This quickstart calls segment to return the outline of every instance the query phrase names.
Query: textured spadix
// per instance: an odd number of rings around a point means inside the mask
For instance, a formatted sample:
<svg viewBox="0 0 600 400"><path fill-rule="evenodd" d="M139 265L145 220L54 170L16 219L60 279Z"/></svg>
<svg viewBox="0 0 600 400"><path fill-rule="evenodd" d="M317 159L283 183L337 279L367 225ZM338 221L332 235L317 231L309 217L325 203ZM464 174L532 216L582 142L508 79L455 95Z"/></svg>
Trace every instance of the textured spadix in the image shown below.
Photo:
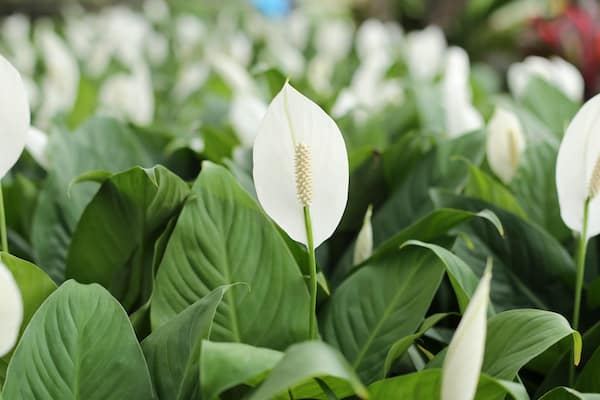
<svg viewBox="0 0 600 400"><path fill-rule="evenodd" d="M4 58L0 54L0 180L9 171L19 158L24 148L27 137L30 121L30 117L27 93L20 75L16 69Z"/></svg>
<svg viewBox="0 0 600 400"><path fill-rule="evenodd" d="M13 348L17 341L23 317L23 306L21 294L17 284L11 273L0 260L0 357L4 356Z"/></svg>
<svg viewBox="0 0 600 400"><path fill-rule="evenodd" d="M254 164L253 173L258 198L266 213L296 241L307 244L307 239L303 211L303 205L310 207L315 248L331 235L342 217L347 202L349 177L347 153L343 138L336 124L322 109L287 83L272 101L261 123L254 146L253 155ZM305 163L306 169L300 163Z"/></svg>
<svg viewBox="0 0 600 400"><path fill-rule="evenodd" d="M597 194L597 189L600 185L598 181L600 174L599 168L600 150L600 95L597 95L584 104L568 126L559 149L556 168L556 180L561 216L567 226L578 232L582 232L585 201L590 198L587 237L592 237L600 233L600 198Z"/></svg>
<svg viewBox="0 0 600 400"><path fill-rule="evenodd" d="M441 400L472 400L475 394L483 361L484 354L487 322L487 313L491 276L489 267L484 274L459 324L449 345L443 366L441 396Z"/></svg>

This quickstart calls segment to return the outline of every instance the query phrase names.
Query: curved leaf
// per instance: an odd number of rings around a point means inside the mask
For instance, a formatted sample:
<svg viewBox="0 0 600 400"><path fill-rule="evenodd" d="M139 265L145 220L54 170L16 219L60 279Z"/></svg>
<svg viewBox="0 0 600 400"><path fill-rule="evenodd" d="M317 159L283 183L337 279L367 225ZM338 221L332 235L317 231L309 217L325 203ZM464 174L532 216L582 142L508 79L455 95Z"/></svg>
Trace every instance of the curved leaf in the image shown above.
<svg viewBox="0 0 600 400"><path fill-rule="evenodd" d="M539 400L600 400L600 394L590 393L581 393L573 389L566 387L558 387L553 389L547 393L542 396Z"/></svg>
<svg viewBox="0 0 600 400"><path fill-rule="evenodd" d="M39 309L26 329L9 365L4 396L11 399L63 399L112 400L133 399L145 400L154 398L152 385L142 352L126 314L117 301L99 285L82 285L69 280L53 293Z"/></svg>
<svg viewBox="0 0 600 400"><path fill-rule="evenodd" d="M317 341L313 341L293 345L285 352L284 356L250 398L250 400L270 400L280 395L286 395L290 389L293 397L298 399L305 398L317 399L326 398L321 387L317 381L306 382L318 378L325 382L330 389L340 398L355 394L361 398L368 398L368 392L342 355L325 343Z"/></svg>
<svg viewBox="0 0 600 400"><path fill-rule="evenodd" d="M161 326L187 307L219 286L241 282L247 284L249 290L228 291L217 311L211 337L215 341L231 341L278 349L282 349L293 343L306 338L308 329L306 319L309 307L309 296L303 277L291 253L275 227L265 216L254 201L224 168L206 162L179 217L168 244L157 275L151 307L151 321L154 328ZM256 310L261 310L260 318L256 318Z"/></svg>

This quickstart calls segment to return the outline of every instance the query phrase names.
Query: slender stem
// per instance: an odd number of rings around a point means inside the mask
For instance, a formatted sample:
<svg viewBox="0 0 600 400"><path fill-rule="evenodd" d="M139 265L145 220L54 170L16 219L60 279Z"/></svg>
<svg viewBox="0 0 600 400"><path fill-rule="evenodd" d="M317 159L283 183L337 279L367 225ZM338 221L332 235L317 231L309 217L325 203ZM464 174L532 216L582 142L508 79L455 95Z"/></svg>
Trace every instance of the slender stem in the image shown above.
<svg viewBox="0 0 600 400"><path fill-rule="evenodd" d="M9 252L7 236L6 218L3 198L2 187L0 183L0 236L1 240L2 250L7 253Z"/></svg>
<svg viewBox="0 0 600 400"><path fill-rule="evenodd" d="M576 275L575 292L572 327L576 330L579 328L581 300L585 270L585 264L587 245L587 239L588 219L590 198L587 198L584 207L583 225L582 230L579 238L576 256ZM572 357L571 356L569 375L569 385L572 386L574 382L575 368ZM572 356L574 355L574 348L571 352Z"/></svg>
<svg viewBox="0 0 600 400"><path fill-rule="evenodd" d="M316 324L316 310L317 290L316 267L316 261L313 234L312 224L309 207L303 207L307 239L307 244L309 259L310 287L310 293L311 305L309 311L309 335L310 339L317 339Z"/></svg>

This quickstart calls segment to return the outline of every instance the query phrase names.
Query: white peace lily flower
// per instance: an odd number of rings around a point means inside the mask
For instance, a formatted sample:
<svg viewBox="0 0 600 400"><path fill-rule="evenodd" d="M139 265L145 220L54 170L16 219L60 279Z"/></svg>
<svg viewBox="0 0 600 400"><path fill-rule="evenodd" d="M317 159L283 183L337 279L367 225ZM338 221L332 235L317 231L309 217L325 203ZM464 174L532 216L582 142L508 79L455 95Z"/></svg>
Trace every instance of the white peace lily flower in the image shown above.
<svg viewBox="0 0 600 400"><path fill-rule="evenodd" d="M372 215L372 205L370 205L367 210L365 214L363 224L359 233L357 237L354 253L353 259L354 265L357 265L368 259L372 255L373 247L373 233L371 221Z"/></svg>
<svg viewBox="0 0 600 400"><path fill-rule="evenodd" d="M169 53L169 46L167 38L162 34L158 32L151 30L148 34L145 40L145 52L149 61L154 65L159 65L163 64L167 60Z"/></svg>
<svg viewBox="0 0 600 400"><path fill-rule="evenodd" d="M103 39L109 43L112 51L116 58L126 65L132 68L144 61L144 53L145 49L144 44L148 35L151 31L151 27L148 21L140 14L135 12L129 8L124 6L113 6L105 10L102 15L103 21ZM127 41L122 39L127 37Z"/></svg>
<svg viewBox="0 0 600 400"><path fill-rule="evenodd" d="M24 74L29 75L33 75L35 66L36 57L34 48L31 45L29 37L30 29L30 21L24 14L15 14L5 18L2 27L2 35L4 44L6 44L10 50L10 58L14 65Z"/></svg>
<svg viewBox="0 0 600 400"><path fill-rule="evenodd" d="M369 58L375 55L381 56L381 54L387 55L387 50L391 47L390 38L387 29L383 22L375 19L369 19L362 23L356 33L356 49L360 60L364 62Z"/></svg>
<svg viewBox="0 0 600 400"><path fill-rule="evenodd" d="M256 89L255 82L243 66L242 66L233 59L225 54L215 53L210 56L209 59L213 68L229 86L234 92L249 93L255 93Z"/></svg>
<svg viewBox="0 0 600 400"><path fill-rule="evenodd" d="M308 246L307 234L303 212L305 207L309 208L312 221L312 227L315 248L332 235L341 219L348 199L349 170L346 147L341 133L333 120L313 102L300 93L289 84L285 84L282 90L272 101L260 126L253 150L253 174L258 198L266 213L287 232L291 238Z"/></svg>
<svg viewBox="0 0 600 400"><path fill-rule="evenodd" d="M335 68L335 61L328 56L317 54L309 63L306 78L313 89L319 93L324 95L328 95L332 93L333 87L331 83L331 79Z"/></svg>
<svg viewBox="0 0 600 400"><path fill-rule="evenodd" d="M42 93L42 103L38 112L38 121L43 126L47 125L50 120L56 113L68 110L73 106L77 96L80 76L79 67L75 58L66 44L52 29L50 26L40 25L36 31L36 41L41 50L42 56L46 71L41 87Z"/></svg>
<svg viewBox="0 0 600 400"><path fill-rule="evenodd" d="M486 148L488 162L492 171L506 184L510 183L518 169L521 156L526 147L526 143L519 120L515 114L507 110L501 108L497 108L488 125L488 132Z"/></svg>
<svg viewBox="0 0 600 400"><path fill-rule="evenodd" d="M197 17L193 15L180 15L175 21L175 35L178 57L181 59L188 59L193 55L196 48L205 38L207 29L203 22Z"/></svg>
<svg viewBox="0 0 600 400"><path fill-rule="evenodd" d="M143 5L143 9L144 13L149 20L155 23L159 23L168 19L170 15L169 7L167 3L163 0L146 0Z"/></svg>
<svg viewBox="0 0 600 400"><path fill-rule="evenodd" d="M25 147L29 153L37 163L45 169L48 169L49 165L49 161L47 153L48 142L48 138L47 134L36 128L31 126L28 132Z"/></svg>
<svg viewBox="0 0 600 400"><path fill-rule="evenodd" d="M439 71L442 65L447 45L446 39L442 30L438 26L432 25L421 31L414 31L407 34L406 39L406 61L412 76L418 79L427 80L432 80Z"/></svg>
<svg viewBox="0 0 600 400"><path fill-rule="evenodd" d="M347 56L351 49L353 36L353 25L349 20L335 19L333 20L327 19L319 26L314 38L314 46L317 52L317 57L326 57L336 62Z"/></svg>
<svg viewBox="0 0 600 400"><path fill-rule="evenodd" d="M105 81L100 91L100 103L103 110L109 114L128 119L137 124L142 125L148 125L153 121L154 113L154 93L150 73L146 65L139 65L134 68L131 74L121 73L112 76Z"/></svg>
<svg viewBox="0 0 600 400"><path fill-rule="evenodd" d="M202 62L197 62L183 65L178 73L177 79L173 91L174 97L179 100L184 100L193 93L197 91L206 81L210 74L210 66Z"/></svg>
<svg viewBox="0 0 600 400"><path fill-rule="evenodd" d="M471 91L469 83L469 79L470 69L468 56L464 49L457 47L450 47L446 54L446 62L444 76L442 83L442 87L443 105L445 110L446 128L450 137L455 137L470 131L480 129L484 123L482 116L471 103Z"/></svg>
<svg viewBox="0 0 600 400"><path fill-rule="evenodd" d="M491 272L488 267L483 275L479 284L466 309L449 345L443 365L441 389L441 400L472 400L475 395L484 356L487 322L487 311L489 299Z"/></svg>
<svg viewBox="0 0 600 400"><path fill-rule="evenodd" d="M294 11L285 19L285 27L284 31L288 37L292 45L298 49L305 49L308 42L310 30L310 18L299 9Z"/></svg>
<svg viewBox="0 0 600 400"><path fill-rule="evenodd" d="M589 201L589 208L587 232L587 239L600 233L600 182L600 136L598 132L600 128L599 118L600 112L600 94L596 96L586 102L570 123L566 131L559 149L556 167L556 180L561 216L566 225L573 230L582 233L584 221L584 208L587 201Z"/></svg>
<svg viewBox="0 0 600 400"><path fill-rule="evenodd" d="M268 58L272 60L274 64L278 66L285 74L293 78L298 78L303 77L306 61L302 52L291 44L278 35L270 38L267 47Z"/></svg>
<svg viewBox="0 0 600 400"><path fill-rule="evenodd" d="M24 148L30 123L30 113L27 92L19 73L5 58L0 55L0 179L2 179L18 160Z"/></svg>
<svg viewBox="0 0 600 400"><path fill-rule="evenodd" d="M582 76L576 67L559 57L554 57L551 59L535 56L531 56L526 58L523 62L512 64L509 68L507 78L509 87L511 92L515 97L519 97L523 95L530 80L534 77L542 78L562 91L567 96L575 101L581 101L584 93L584 81Z"/></svg>
<svg viewBox="0 0 600 400"><path fill-rule="evenodd" d="M18 286L12 274L0 260L0 262L0 356L2 357L9 353L16 344L23 318L23 300Z"/></svg>
<svg viewBox="0 0 600 400"><path fill-rule="evenodd" d="M261 122L267 110L267 106L263 100L256 96L247 94L239 94L234 97L231 105L230 114L230 120L233 127L237 134L242 146L248 148L252 147L257 134Z"/></svg>

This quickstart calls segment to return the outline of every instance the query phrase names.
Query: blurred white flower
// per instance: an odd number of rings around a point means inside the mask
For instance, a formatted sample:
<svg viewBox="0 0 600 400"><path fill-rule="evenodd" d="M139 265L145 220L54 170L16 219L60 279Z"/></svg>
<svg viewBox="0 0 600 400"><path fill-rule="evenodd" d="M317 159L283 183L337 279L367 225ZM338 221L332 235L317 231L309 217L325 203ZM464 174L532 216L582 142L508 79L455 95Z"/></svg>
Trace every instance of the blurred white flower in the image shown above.
<svg viewBox="0 0 600 400"><path fill-rule="evenodd" d="M478 286L467 307L449 345L443 364L441 391L441 400L472 400L475 395L484 356L487 322L487 311L489 299L491 271L488 267L483 275Z"/></svg>
<svg viewBox="0 0 600 400"><path fill-rule="evenodd" d="M245 68L230 57L224 54L215 53L209 56L209 60L213 68L234 92L251 93L256 92L255 82Z"/></svg>
<svg viewBox="0 0 600 400"><path fill-rule="evenodd" d="M372 57L379 57L386 56L388 63L390 58L389 51L391 47L389 34L384 23L379 20L373 19L369 19L362 23L358 29L356 35L356 49L358 56L361 61L364 61Z"/></svg>
<svg viewBox="0 0 600 400"><path fill-rule="evenodd" d="M266 59L271 60L272 64L281 69L283 73L293 78L298 79L303 76L306 62L303 53L280 36L271 36L267 44L267 48L265 54Z"/></svg>
<svg viewBox="0 0 600 400"><path fill-rule="evenodd" d="M446 39L442 30L438 26L432 25L420 31L414 31L407 34L406 39L406 50L405 55L407 65L412 76L418 79L430 81L437 75L442 66L447 45Z"/></svg>
<svg viewBox="0 0 600 400"><path fill-rule="evenodd" d="M536 77L542 78L562 91L567 96L575 101L581 101L584 93L584 80L577 68L563 59L555 56L550 59L536 56L530 56L520 63L514 63L509 68L507 78L509 87L511 92L515 97L519 97L523 95L531 78Z"/></svg>
<svg viewBox="0 0 600 400"><path fill-rule="evenodd" d="M49 160L47 152L48 144L48 137L46 133L32 126L31 126L28 132L25 147L34 160L42 167L47 170L49 166Z"/></svg>
<svg viewBox="0 0 600 400"><path fill-rule="evenodd" d="M104 10L101 16L103 33L99 38L108 42L111 52L116 58L127 66L133 68L144 61L144 55L145 49L144 44L151 29L151 27L146 19L140 14L124 6L113 6Z"/></svg>
<svg viewBox="0 0 600 400"><path fill-rule="evenodd" d="M187 14L177 17L174 23L175 25L175 40L177 56L184 61L189 59L193 56L195 51L205 38L207 29L204 23L198 18L197 16Z"/></svg>
<svg viewBox="0 0 600 400"><path fill-rule="evenodd" d="M304 207L309 207L312 219L312 229L314 236L314 247L317 247L333 233L340 221L347 202L349 177L347 152L343 138L334 121L314 103L287 83L272 101L260 126L253 150L253 174L258 199L266 212L292 239L307 245L307 235L303 211Z"/></svg>
<svg viewBox="0 0 600 400"><path fill-rule="evenodd" d="M372 205L369 205L365 214L363 224L358 234L354 251L353 261L354 265L357 265L368 259L372 255L373 247L373 232L371 223L372 211Z"/></svg>
<svg viewBox="0 0 600 400"><path fill-rule="evenodd" d="M233 99L230 110L230 120L233 127L237 134L242 146L248 148L252 147L257 134L261 122L267 110L267 105L259 97L248 94L237 94Z"/></svg>
<svg viewBox="0 0 600 400"><path fill-rule="evenodd" d="M36 57L34 48L31 45L29 36L30 32L30 21L24 14L14 14L4 18L2 26L2 35L3 41L8 47L10 51L10 59L14 65L18 68L21 73L28 76L33 76L34 72Z"/></svg>
<svg viewBox="0 0 600 400"><path fill-rule="evenodd" d="M457 47L450 47L446 53L446 61L444 75L442 82L442 100L445 113L446 125L447 132L450 137L455 137L465 133L471 131L481 128L484 123L483 118L471 103L471 90L469 82L470 69L468 56L464 49Z"/></svg>
<svg viewBox="0 0 600 400"><path fill-rule="evenodd" d="M0 260L0 321L3 321L0 325L0 357L4 356L12 350L17 341L23 319L23 300L18 286L13 276L4 264Z"/></svg>
<svg viewBox="0 0 600 400"><path fill-rule="evenodd" d="M0 55L0 179L2 179L18 160L24 148L30 123L30 113L26 90L24 86L19 73L5 58Z"/></svg>
<svg viewBox="0 0 600 400"><path fill-rule="evenodd" d="M351 21L342 19L327 19L320 24L314 36L314 45L318 57L328 58L335 62L347 57L352 47L353 33L354 29Z"/></svg>
<svg viewBox="0 0 600 400"><path fill-rule="evenodd" d="M525 150L526 142L522 130L521 125L516 115L509 111L501 108L496 108L495 112L488 124L488 132L486 148L488 162L492 171L506 184L510 183L518 169L522 152Z"/></svg>
<svg viewBox="0 0 600 400"><path fill-rule="evenodd" d="M322 95L328 95L333 92L333 88L331 81L335 67L335 61L327 56L318 54L312 58L308 65L306 76L309 83L315 91Z"/></svg>
<svg viewBox="0 0 600 400"><path fill-rule="evenodd" d="M183 65L178 73L175 85L173 89L173 93L175 98L182 101L195 92L206 82L210 74L210 68L208 64L201 62L197 62L195 63L187 63Z"/></svg>
<svg viewBox="0 0 600 400"><path fill-rule="evenodd" d="M585 103L568 126L559 149L556 167L556 180L561 216L566 225L574 231L581 233L583 229L585 203L589 200L589 208L587 238L595 236L600 233L600 182L600 137L598 133L600 129L600 95L597 95Z"/></svg>
<svg viewBox="0 0 600 400"><path fill-rule="evenodd" d="M159 23L164 21L168 19L170 15L169 7L165 0L145 0L143 5L143 9L144 13L148 19L154 23Z"/></svg>
<svg viewBox="0 0 600 400"><path fill-rule="evenodd" d="M169 46L167 38L161 33L151 30L148 34L145 40L145 53L149 61L154 65L160 65L164 63L167 59L169 54Z"/></svg>
<svg viewBox="0 0 600 400"><path fill-rule="evenodd" d="M115 74L107 79L102 85L99 96L101 109L107 114L130 120L135 123L141 125L148 125L153 121L154 113L154 93L150 73L146 65L137 65L130 74L124 73Z"/></svg>
<svg viewBox="0 0 600 400"><path fill-rule="evenodd" d="M43 25L37 25L35 39L41 51L42 56L42 60L45 66L45 74L40 88L42 93L42 102L38 111L37 120L42 127L46 127L53 116L58 113L70 110L74 104L77 97L80 77L79 68L78 64L73 54L66 44L54 31L51 26Z"/></svg>

